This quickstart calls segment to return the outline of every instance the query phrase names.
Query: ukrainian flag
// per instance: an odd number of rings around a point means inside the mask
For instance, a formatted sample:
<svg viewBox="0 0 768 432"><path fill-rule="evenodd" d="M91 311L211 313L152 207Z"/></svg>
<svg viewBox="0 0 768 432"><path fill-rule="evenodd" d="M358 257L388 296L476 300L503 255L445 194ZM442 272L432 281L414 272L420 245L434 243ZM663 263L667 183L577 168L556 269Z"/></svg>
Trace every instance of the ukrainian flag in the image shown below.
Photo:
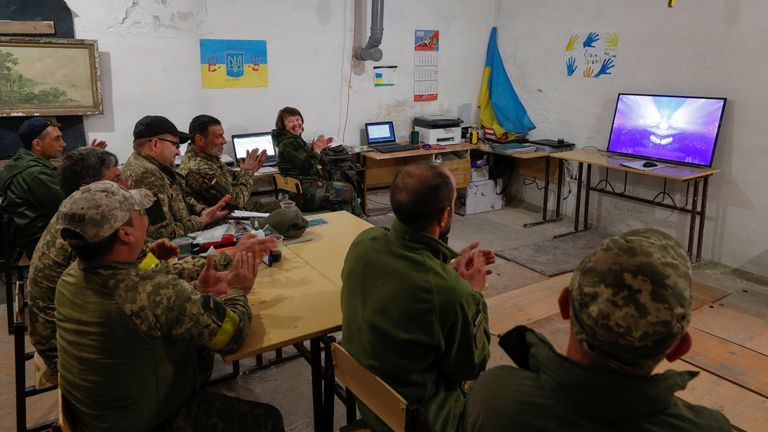
<svg viewBox="0 0 768 432"><path fill-rule="evenodd" d="M482 126L492 128L499 137L505 133L526 134L535 127L514 89L505 69L497 44L496 37L497 29L493 26L488 43L486 58L480 93L478 98L477 105L480 110L480 121Z"/></svg>

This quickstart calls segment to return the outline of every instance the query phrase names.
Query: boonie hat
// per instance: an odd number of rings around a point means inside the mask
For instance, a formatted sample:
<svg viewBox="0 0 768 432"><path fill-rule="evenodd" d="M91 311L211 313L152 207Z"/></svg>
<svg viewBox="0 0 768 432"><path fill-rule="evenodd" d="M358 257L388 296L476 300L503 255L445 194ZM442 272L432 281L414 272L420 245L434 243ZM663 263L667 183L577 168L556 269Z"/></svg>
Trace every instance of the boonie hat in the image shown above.
<svg viewBox="0 0 768 432"><path fill-rule="evenodd" d="M138 189L128 190L114 182L105 180L92 183L75 192L62 202L59 211L59 215L62 228L68 228L78 233L89 243L95 243L106 238L126 222L134 210L143 210L151 206L155 199L151 192L145 189Z"/></svg>
<svg viewBox="0 0 768 432"><path fill-rule="evenodd" d="M166 117L154 115L149 115L140 119L135 125L133 135L134 139L147 138L154 137L159 135L168 134L178 137L181 143L186 143L191 139L191 135L187 133L178 130L174 124L168 119Z"/></svg>
<svg viewBox="0 0 768 432"><path fill-rule="evenodd" d="M60 125L45 118L41 117L34 117L23 122L18 131L21 140L25 147L30 147L33 140L39 136L50 126L60 127Z"/></svg>
<svg viewBox="0 0 768 432"><path fill-rule="evenodd" d="M572 323L576 338L591 352L615 367L622 369L642 370L654 367L687 329L691 312L691 264L686 252L674 238L656 229L637 229L606 239L599 248L581 262L574 272L570 285Z"/></svg>

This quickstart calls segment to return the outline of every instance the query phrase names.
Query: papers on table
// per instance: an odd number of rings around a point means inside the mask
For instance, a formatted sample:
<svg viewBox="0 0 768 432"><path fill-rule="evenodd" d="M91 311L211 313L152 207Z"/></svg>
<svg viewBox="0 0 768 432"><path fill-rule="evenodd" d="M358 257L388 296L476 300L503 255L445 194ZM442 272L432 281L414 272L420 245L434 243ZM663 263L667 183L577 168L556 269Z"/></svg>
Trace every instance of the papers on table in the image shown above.
<svg viewBox="0 0 768 432"><path fill-rule="evenodd" d="M229 224L223 224L210 229L201 231L194 233L189 235L195 237L194 244L202 244L220 241L229 228L230 231L232 228Z"/></svg>
<svg viewBox="0 0 768 432"><path fill-rule="evenodd" d="M266 217L270 215L270 213L255 212L240 210L236 210L230 214L230 217L235 218L261 218Z"/></svg>

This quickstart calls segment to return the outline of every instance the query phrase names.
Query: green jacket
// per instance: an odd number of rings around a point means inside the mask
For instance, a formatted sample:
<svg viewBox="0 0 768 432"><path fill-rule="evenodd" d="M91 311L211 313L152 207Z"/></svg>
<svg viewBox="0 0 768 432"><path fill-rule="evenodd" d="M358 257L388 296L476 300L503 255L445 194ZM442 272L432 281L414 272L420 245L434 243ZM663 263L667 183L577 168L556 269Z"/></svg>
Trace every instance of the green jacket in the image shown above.
<svg viewBox="0 0 768 432"><path fill-rule="evenodd" d="M233 352L240 347L250 326L252 315L247 299L242 290L234 287L223 297L198 292L193 286L176 277L139 270L136 263L83 263L76 261L62 276L57 288L55 304L59 355L60 389L66 398L77 430L149 431L176 412L196 389L198 377L197 353L208 349L222 353Z"/></svg>
<svg viewBox="0 0 768 432"><path fill-rule="evenodd" d="M350 246L343 268L341 300L343 319L343 344L352 356L395 389L408 401L424 406L433 431L460 431L467 396L462 389L463 382L475 379L485 367L489 357L489 331L486 305L481 295L473 291L448 263L458 255L439 240L410 228L396 220L391 229L371 228L361 233ZM362 416L378 430L387 430L365 407L361 406Z"/></svg>
<svg viewBox="0 0 768 432"><path fill-rule="evenodd" d="M621 432L714 431L732 431L729 422L720 412L686 402L674 396L675 392L682 390L699 373L692 371L679 372L672 370L646 377L629 376L602 369L585 367L557 353L545 338L534 331L521 326L516 328L515 341L516 353L512 358L520 368L501 366L490 369L482 374L473 387L467 412L467 430L488 432L518 430L525 431Z"/></svg>
<svg viewBox="0 0 768 432"><path fill-rule="evenodd" d="M150 226L147 234L151 239L174 238L204 229L203 223L198 216L206 207L193 199L184 196L184 177L171 168L162 164L150 157L134 151L126 162L123 169L123 175L130 183L132 188L143 188L151 191L160 202L166 217L164 222Z"/></svg>
<svg viewBox="0 0 768 432"><path fill-rule="evenodd" d="M277 146L278 163L277 164L280 174L298 179L303 184L322 180L319 169L320 157L303 138L286 131L282 131L275 129L272 132L272 137Z"/></svg>
<svg viewBox="0 0 768 432"><path fill-rule="evenodd" d="M30 258L42 233L57 210L64 198L57 181L55 167L47 160L36 155L29 150L21 148L0 173L0 193L2 193L2 211L10 217L10 226L11 244L15 247L25 252Z"/></svg>
<svg viewBox="0 0 768 432"><path fill-rule="evenodd" d="M214 206L225 194L230 194L231 198L229 203L233 208L245 209L250 198L255 178L255 171L243 169L236 173L231 170L217 157L200 153L190 144L188 149L179 168L179 172L185 176L186 186L185 192L197 201L208 206ZM210 185L215 181L219 188L215 188Z"/></svg>

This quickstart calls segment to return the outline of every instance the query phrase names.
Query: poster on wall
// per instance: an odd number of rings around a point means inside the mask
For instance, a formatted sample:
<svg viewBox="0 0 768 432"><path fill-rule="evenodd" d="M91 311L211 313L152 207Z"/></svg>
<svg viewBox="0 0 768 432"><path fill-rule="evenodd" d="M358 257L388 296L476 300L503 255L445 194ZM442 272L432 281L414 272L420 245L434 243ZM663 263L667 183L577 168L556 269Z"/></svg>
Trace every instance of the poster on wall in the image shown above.
<svg viewBox="0 0 768 432"><path fill-rule="evenodd" d="M373 66L374 80L374 87L381 87L394 86L396 82L395 81L395 75L397 71L398 66Z"/></svg>
<svg viewBox="0 0 768 432"><path fill-rule="evenodd" d="M414 80L414 101L420 102L425 101L435 101L438 97L438 63L439 41L439 30L416 30L414 49L415 53Z"/></svg>
<svg viewBox="0 0 768 432"><path fill-rule="evenodd" d="M565 45L565 72L568 77L599 78L613 77L613 70L615 66L619 42L619 38L616 32L584 32L580 33L572 33Z"/></svg>
<svg viewBox="0 0 768 432"><path fill-rule="evenodd" d="M212 39L200 39L200 59L202 88L243 88L264 87L268 86L268 72L267 49L266 40L234 40Z"/></svg>

